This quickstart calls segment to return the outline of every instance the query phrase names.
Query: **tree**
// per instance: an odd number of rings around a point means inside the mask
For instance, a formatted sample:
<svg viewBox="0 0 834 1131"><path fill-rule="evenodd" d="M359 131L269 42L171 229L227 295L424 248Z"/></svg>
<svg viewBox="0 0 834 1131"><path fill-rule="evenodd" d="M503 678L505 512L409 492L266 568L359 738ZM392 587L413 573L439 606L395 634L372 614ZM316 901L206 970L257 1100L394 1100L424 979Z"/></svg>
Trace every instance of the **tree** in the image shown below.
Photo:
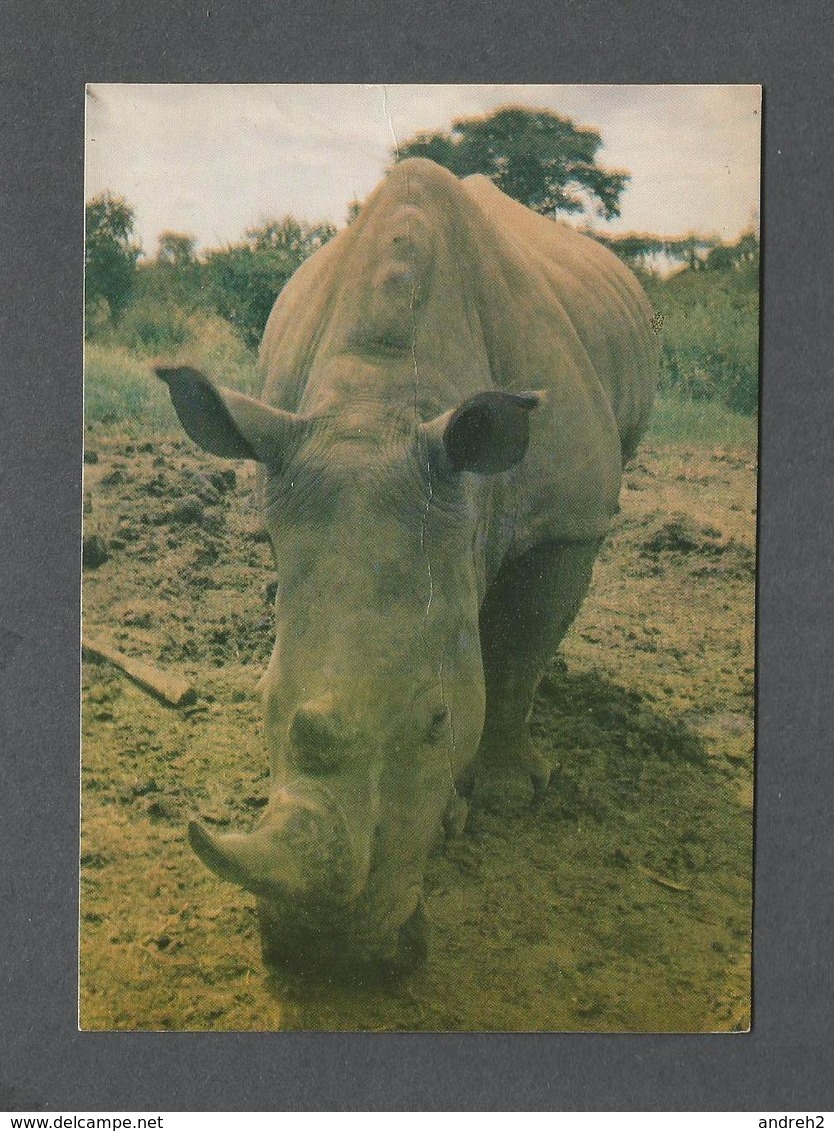
<svg viewBox="0 0 834 1131"><path fill-rule="evenodd" d="M729 245L721 244L711 250L705 261L705 267L710 270L741 272L753 279L757 278L759 273L760 249L758 235L754 232L750 231L741 235L735 243Z"/></svg>
<svg viewBox="0 0 834 1131"><path fill-rule="evenodd" d="M701 236L696 233L690 233L682 237L665 239L664 245L665 254L674 260L685 263L689 270L699 270L703 268L709 251L717 246L718 241L715 237Z"/></svg>
<svg viewBox="0 0 834 1131"><path fill-rule="evenodd" d="M504 107L487 116L454 120L450 133L419 133L399 147L393 155L396 161L415 156L427 157L460 176L483 173L505 193L543 215L552 216L560 212L597 214L607 219L618 217L620 197L629 179L628 173L603 168L595 159L603 140L596 130L577 126L573 121L546 110L531 110L519 107Z"/></svg>
<svg viewBox="0 0 834 1131"><path fill-rule="evenodd" d="M587 231L586 233L611 250L630 267L648 271L653 258L665 252L665 242L662 237L644 233L631 233L620 236L616 235L612 236L603 233Z"/></svg>
<svg viewBox="0 0 834 1131"><path fill-rule="evenodd" d="M298 265L311 254L336 234L336 228L330 223L314 225L299 220L288 214L280 220L268 219L259 227L247 230L246 235L248 243L255 251L282 251Z"/></svg>
<svg viewBox="0 0 834 1131"><path fill-rule="evenodd" d="M159 290L169 299L188 309L193 309L201 303L201 266L195 254L195 238L187 234L167 231L160 234L159 243L154 272Z"/></svg>
<svg viewBox="0 0 834 1131"><path fill-rule="evenodd" d="M105 192L93 198L85 207L85 302L92 306L100 298L106 299L113 323L118 322L132 291L140 248L131 242L134 224L134 211L124 198Z"/></svg>
<svg viewBox="0 0 834 1131"><path fill-rule="evenodd" d="M652 260L656 257L665 257L670 261L685 264L689 269L697 270L709 263L710 256L718 243L715 238L692 233L679 237L665 237L644 233L630 233L623 235L609 235L604 233L587 231L588 234L607 247L631 267L647 271L651 270Z"/></svg>
<svg viewBox="0 0 834 1131"><path fill-rule="evenodd" d="M178 269L192 265L195 261L195 238L189 235L167 231L160 234L157 258L157 263Z"/></svg>
<svg viewBox="0 0 834 1131"><path fill-rule="evenodd" d="M214 305L220 314L231 322L249 345L256 346L260 340L275 299L291 276L305 259L335 235L337 229L328 223L313 226L287 215L281 220L267 220L259 227L247 231L245 242L207 253L206 264Z"/></svg>

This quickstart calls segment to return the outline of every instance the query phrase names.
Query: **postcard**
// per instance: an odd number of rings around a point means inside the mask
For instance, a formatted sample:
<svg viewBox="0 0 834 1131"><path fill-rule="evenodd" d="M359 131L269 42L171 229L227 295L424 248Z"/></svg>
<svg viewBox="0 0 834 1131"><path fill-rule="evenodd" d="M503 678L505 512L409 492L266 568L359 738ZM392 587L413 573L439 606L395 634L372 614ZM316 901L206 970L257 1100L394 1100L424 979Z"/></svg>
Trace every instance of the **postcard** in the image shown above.
<svg viewBox="0 0 834 1131"><path fill-rule="evenodd" d="M86 1030L725 1032L749 1029L752 889L761 90L758 86L161 85L90 83L86 121L84 561L79 1026Z"/></svg>

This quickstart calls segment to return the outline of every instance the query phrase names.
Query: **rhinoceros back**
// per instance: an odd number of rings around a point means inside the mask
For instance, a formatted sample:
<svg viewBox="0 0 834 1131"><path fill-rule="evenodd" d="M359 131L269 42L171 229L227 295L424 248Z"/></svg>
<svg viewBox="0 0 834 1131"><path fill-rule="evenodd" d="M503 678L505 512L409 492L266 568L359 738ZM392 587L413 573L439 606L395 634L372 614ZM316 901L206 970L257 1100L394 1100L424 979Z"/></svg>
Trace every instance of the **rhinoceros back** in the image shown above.
<svg viewBox="0 0 834 1131"><path fill-rule="evenodd" d="M642 288L632 272L608 249L564 224L542 217L499 191L486 176L476 175L466 178L462 183L484 212L529 263L530 271L551 292L554 304L562 307L584 350L595 375L608 394L618 426L624 459L632 455L647 424L654 393L658 365L656 336L651 329L652 310Z"/></svg>

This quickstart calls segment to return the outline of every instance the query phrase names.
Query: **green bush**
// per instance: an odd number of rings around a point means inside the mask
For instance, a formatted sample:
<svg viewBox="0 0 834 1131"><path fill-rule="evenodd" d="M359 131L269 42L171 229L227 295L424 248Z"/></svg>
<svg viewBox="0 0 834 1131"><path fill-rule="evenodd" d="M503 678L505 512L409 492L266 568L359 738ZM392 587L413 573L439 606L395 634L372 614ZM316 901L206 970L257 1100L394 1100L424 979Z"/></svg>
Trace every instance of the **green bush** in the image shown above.
<svg viewBox="0 0 834 1131"><path fill-rule="evenodd" d="M176 274L170 265L152 262L140 265L136 270L131 297L117 323L106 317L100 308L89 304L86 309L85 334L88 340L104 345L121 346L141 353L156 354L169 352L186 344L192 335L190 320L196 311L212 309L195 265L189 276L191 282L186 286L182 273Z"/></svg>
<svg viewBox="0 0 834 1131"><path fill-rule="evenodd" d="M163 232L157 259L134 267L131 294L117 322L104 297L88 294L86 329L88 342L113 351L116 374L132 372L127 357L175 356L201 367L220 380L253 391L258 388L253 351L260 339L276 297L301 263L336 234L330 224L310 225L288 216L246 231L244 241L196 258L193 237ZM674 402L713 403L738 414L755 414L758 404L759 346L759 244L755 233L747 233L730 246L694 236L671 241L648 235L604 240L636 271L662 321L660 391ZM142 383L113 376L101 385L94 365L91 404L95 410L128 418L143 410ZM646 254L659 249L687 258L690 265L665 279L647 269ZM711 247L704 259L695 252Z"/></svg>
<svg viewBox="0 0 834 1131"><path fill-rule="evenodd" d="M188 314L181 308L151 296L143 296L128 306L112 338L117 343L129 349L155 354L181 347L189 338Z"/></svg>
<svg viewBox="0 0 834 1131"><path fill-rule="evenodd" d="M229 247L223 252L210 253L207 263L214 303L218 312L234 326L246 344L254 348L259 342L276 298L293 273L295 266L282 251L257 252L248 246Z"/></svg>
<svg viewBox="0 0 834 1131"><path fill-rule="evenodd" d="M733 270L686 269L664 280L652 277L643 280L656 311L662 313L660 389L692 401L715 401L738 413L751 414L757 411L759 376L759 309L758 276L752 272Z"/></svg>
<svg viewBox="0 0 834 1131"><path fill-rule="evenodd" d="M279 221L272 220L246 232L246 242L210 252L206 255L205 270L212 302L218 313L232 323L248 346L256 346L260 341L275 299L298 267L310 255L335 235L336 230L331 224L311 225L288 216Z"/></svg>

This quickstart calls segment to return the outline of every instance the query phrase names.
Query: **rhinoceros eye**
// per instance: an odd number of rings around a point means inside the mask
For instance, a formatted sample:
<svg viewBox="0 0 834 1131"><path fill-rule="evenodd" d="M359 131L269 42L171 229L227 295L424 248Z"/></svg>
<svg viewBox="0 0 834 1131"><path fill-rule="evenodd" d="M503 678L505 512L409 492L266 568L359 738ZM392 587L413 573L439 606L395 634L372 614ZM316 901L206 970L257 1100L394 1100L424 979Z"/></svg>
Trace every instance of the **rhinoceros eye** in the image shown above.
<svg viewBox="0 0 834 1131"><path fill-rule="evenodd" d="M427 741L431 743L437 743L443 738L447 730L449 715L448 708L444 706L433 714L426 735Z"/></svg>

